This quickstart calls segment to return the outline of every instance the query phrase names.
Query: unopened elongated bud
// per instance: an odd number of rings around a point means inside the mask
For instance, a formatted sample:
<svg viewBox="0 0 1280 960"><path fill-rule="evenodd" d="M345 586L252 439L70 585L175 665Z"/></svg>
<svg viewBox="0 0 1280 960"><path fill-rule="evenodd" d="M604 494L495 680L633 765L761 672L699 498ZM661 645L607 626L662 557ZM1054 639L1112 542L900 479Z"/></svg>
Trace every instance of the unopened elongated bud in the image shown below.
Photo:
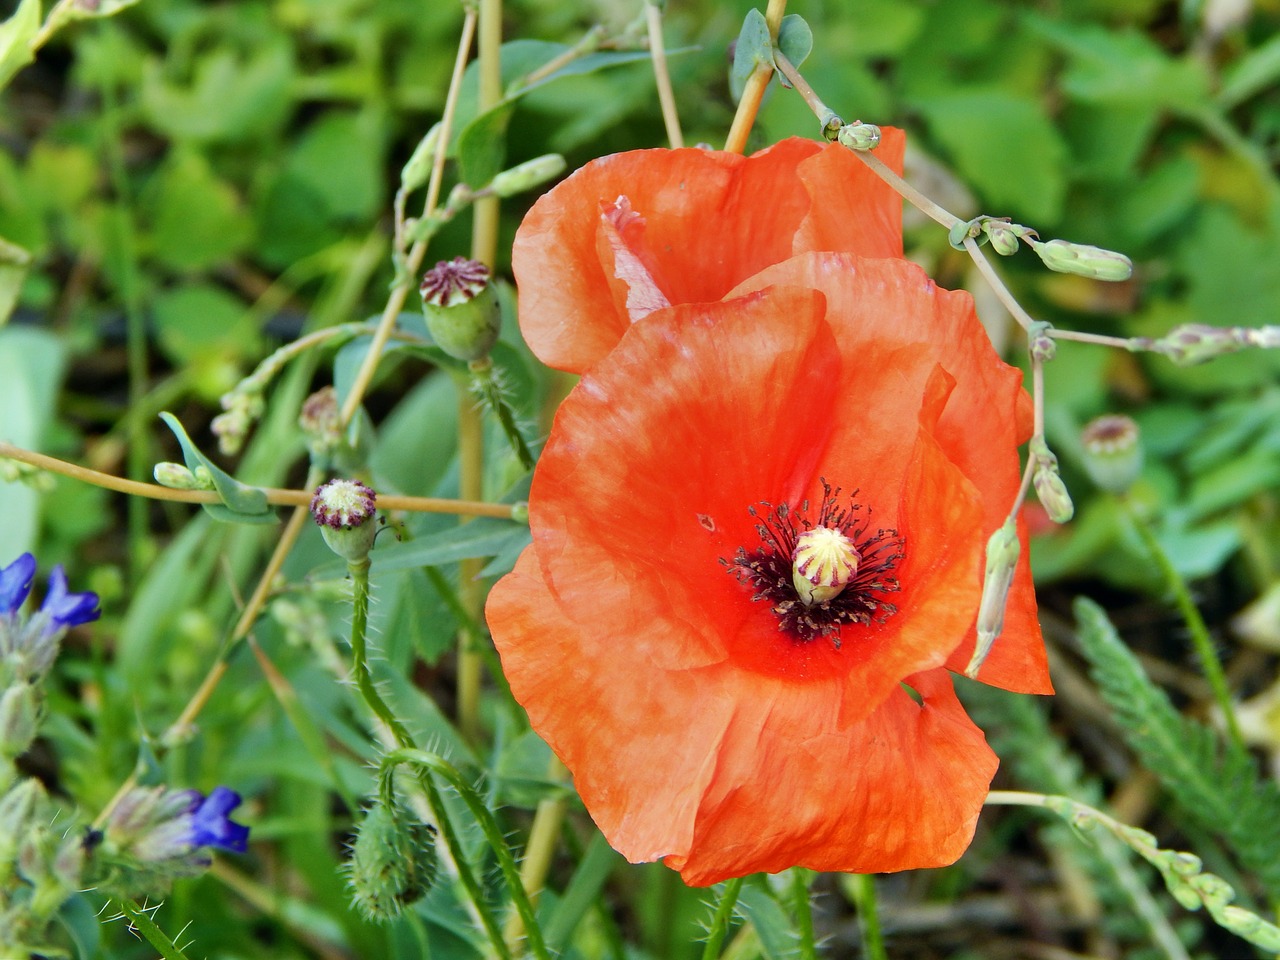
<svg viewBox="0 0 1280 960"><path fill-rule="evenodd" d="M1084 465L1092 480L1103 490L1119 494L1127 492L1142 470L1143 453L1137 424L1128 416L1112 414L1099 417L1087 424L1081 435Z"/></svg>
<svg viewBox="0 0 1280 960"><path fill-rule="evenodd" d="M566 169L566 162L560 154L547 154L532 159L497 174L488 186L491 192L500 197L506 198L529 190L560 175Z"/></svg>
<svg viewBox="0 0 1280 960"><path fill-rule="evenodd" d="M1259 334L1268 328L1224 327L1193 323L1178 326L1152 344L1152 349L1163 354L1179 366L1191 366L1253 346Z"/></svg>
<svg viewBox="0 0 1280 960"><path fill-rule="evenodd" d="M1028 237L1025 238L1048 268L1057 272L1068 273L1105 281L1121 281L1129 279L1133 270L1132 261L1121 253L1089 245L1073 243L1058 239L1042 242Z"/></svg>
<svg viewBox="0 0 1280 960"><path fill-rule="evenodd" d="M490 282L490 268L478 261L456 256L453 261L441 261L425 275L420 287L425 318L432 337L437 345L451 356L461 360L472 361L486 356L497 338L500 326L500 308Z"/></svg>
<svg viewBox="0 0 1280 960"><path fill-rule="evenodd" d="M410 158L401 171L401 186L404 191L412 191L423 185L428 181L439 143L442 127L442 123L435 123L419 142Z"/></svg>
<svg viewBox="0 0 1280 960"><path fill-rule="evenodd" d="M840 128L837 137L839 143L852 150L859 151L869 151L878 146L881 140L881 129L876 125L855 121Z"/></svg>
<svg viewBox="0 0 1280 960"><path fill-rule="evenodd" d="M969 678L975 678L1002 630L1007 602L1017 566L1021 547L1014 518L1010 517L989 539L987 544L984 581L977 622L977 640L974 653L964 672Z"/></svg>
<svg viewBox="0 0 1280 960"><path fill-rule="evenodd" d="M27 682L19 681L13 683L0 694L0 758L15 759L25 754L34 740L38 730L41 702L40 692L36 686Z"/></svg>
<svg viewBox="0 0 1280 960"><path fill-rule="evenodd" d="M1037 460L1033 480L1038 497L1052 521L1059 524L1067 523L1073 516L1074 506L1068 491L1059 474L1058 459L1049 449L1042 436L1035 436L1030 443L1030 454Z"/></svg>

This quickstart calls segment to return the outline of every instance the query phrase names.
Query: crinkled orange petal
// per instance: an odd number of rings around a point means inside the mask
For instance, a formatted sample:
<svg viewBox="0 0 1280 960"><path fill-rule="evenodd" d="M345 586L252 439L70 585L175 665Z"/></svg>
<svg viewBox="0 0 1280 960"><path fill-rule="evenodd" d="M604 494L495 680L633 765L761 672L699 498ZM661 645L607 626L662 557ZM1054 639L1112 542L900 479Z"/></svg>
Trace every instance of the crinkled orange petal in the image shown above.
<svg viewBox="0 0 1280 960"><path fill-rule="evenodd" d="M1022 386L1022 374L999 359L980 325L968 293L939 289L918 266L901 261L870 260L837 253L812 253L775 264L737 286L729 295L736 296L779 283L821 291L828 301L828 318L847 365L869 364L884 348L911 343L928 352L957 381L934 434L944 452L981 493L983 529L990 535L1005 521L1021 480L1017 447L1029 438L1029 400ZM1024 533L1019 569L1010 595L1003 634L980 672L982 682L1021 692L1052 693L1046 658L1038 621ZM884 431L868 430L868 449L847 451L848 463L865 463L870 456L892 475L903 452ZM952 669L963 670L974 647L973 629L948 662ZM848 405L840 406L842 421L859 422L864 412ZM904 396L918 392L919 385L906 383L899 385ZM846 431L843 422L833 430L838 436Z"/></svg>
<svg viewBox="0 0 1280 960"><path fill-rule="evenodd" d="M906 679L925 701L922 707L899 688L862 722L847 724L843 712L849 693L839 677L808 683L753 676L746 690L742 672L728 662L691 670L666 670L634 661L629 640L569 615L546 586L531 546L491 593L487 611L513 691L537 729L574 774L576 786L594 820L614 847L635 863L665 858L690 884L701 885L757 871L775 871L799 864L815 869L878 872L944 865L957 859L967 845L997 761L956 700L944 671L933 670Z"/></svg>
<svg viewBox="0 0 1280 960"><path fill-rule="evenodd" d="M701 801L690 851L665 859L691 885L706 885L754 871L777 872L797 864L814 870L871 873L943 866L956 861L969 844L997 762L980 729L973 724L956 698L946 671L935 670L908 678L907 683L923 698L922 706L900 688L862 723L847 727L840 722L839 695L824 697L807 688L780 683L753 699L737 701L716 749L715 771Z"/></svg>
<svg viewBox="0 0 1280 960"><path fill-rule="evenodd" d="M749 157L698 149L636 151L605 157L587 164L541 198L525 217L514 242L512 267L520 290L519 312L522 331L533 352L550 367L583 372L615 346L634 318L627 299L653 300L659 290L669 304L718 301L738 282L768 265L809 249L832 249L876 257L901 256L901 199L843 147L791 138ZM899 170L905 141L900 131L887 128L877 155Z"/></svg>

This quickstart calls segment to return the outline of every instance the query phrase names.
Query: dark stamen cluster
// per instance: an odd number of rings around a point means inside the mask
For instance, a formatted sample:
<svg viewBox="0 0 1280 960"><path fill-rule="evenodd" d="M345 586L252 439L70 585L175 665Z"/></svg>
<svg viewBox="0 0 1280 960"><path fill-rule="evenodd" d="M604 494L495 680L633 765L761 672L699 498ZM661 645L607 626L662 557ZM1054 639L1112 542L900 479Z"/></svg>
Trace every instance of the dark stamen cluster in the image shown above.
<svg viewBox="0 0 1280 960"><path fill-rule="evenodd" d="M779 627L801 643L828 636L837 649L841 644L840 630L842 625L884 623L898 608L879 595L899 591L899 581L889 574L903 554L904 542L895 529L870 530L871 513L852 501L856 491L843 506L839 500L840 490L822 479L823 498L816 520L810 520L808 499L795 511L785 503L777 506L762 501L767 514L762 518L754 505L747 510L761 521L756 527L762 546L752 550L740 547L732 560L721 560L733 575L753 590L752 601L767 600L778 619ZM860 558L857 574L839 595L827 601L808 606L797 596L792 577L793 558L799 536L818 525L840 531L854 543Z"/></svg>

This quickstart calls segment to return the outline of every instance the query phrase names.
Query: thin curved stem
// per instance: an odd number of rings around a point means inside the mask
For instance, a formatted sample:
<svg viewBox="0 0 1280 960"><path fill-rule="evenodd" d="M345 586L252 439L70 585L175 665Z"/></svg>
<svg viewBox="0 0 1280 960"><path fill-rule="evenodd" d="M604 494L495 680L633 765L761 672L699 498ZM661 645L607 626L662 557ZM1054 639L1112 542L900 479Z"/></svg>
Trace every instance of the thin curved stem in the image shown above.
<svg viewBox="0 0 1280 960"><path fill-rule="evenodd" d="M646 0L646 15L649 43L658 94L665 127L669 143L672 148L680 148L684 146L683 137L669 71L662 31L662 16L660 6L653 0Z"/></svg>
<svg viewBox="0 0 1280 960"><path fill-rule="evenodd" d="M149 483L134 481L90 469L0 441L0 458L9 458L87 483L118 492L152 499L201 504L221 503L222 499L215 490L180 490ZM512 515L512 506L490 502L378 494L378 507L388 510L508 518ZM269 504L308 507L314 494L314 490L298 490L266 487L261 489Z"/></svg>
<svg viewBox="0 0 1280 960"><path fill-rule="evenodd" d="M425 238L414 244L405 259L405 268L401 279L392 289L379 320L372 342L356 375L340 412L340 423L344 426L350 422L363 399L425 255L428 243ZM461 86L461 77L476 29L477 15L469 6L466 10L452 77L441 122L441 134L428 187L428 196L424 217L434 212L439 193L445 155Z"/></svg>

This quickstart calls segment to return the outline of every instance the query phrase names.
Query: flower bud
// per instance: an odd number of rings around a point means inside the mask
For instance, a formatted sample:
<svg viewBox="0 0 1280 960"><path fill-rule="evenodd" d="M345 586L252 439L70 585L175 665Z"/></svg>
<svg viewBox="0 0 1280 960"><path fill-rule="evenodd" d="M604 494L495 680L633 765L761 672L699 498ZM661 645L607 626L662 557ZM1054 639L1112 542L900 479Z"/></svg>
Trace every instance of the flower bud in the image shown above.
<svg viewBox="0 0 1280 960"><path fill-rule="evenodd" d="M17 859L20 838L26 835L40 817L46 794L39 781L25 776L0 796L0 884L7 877Z"/></svg>
<svg viewBox="0 0 1280 960"><path fill-rule="evenodd" d="M376 803L368 809L357 831L347 868L355 905L369 920L386 921L396 918L403 908L424 896L434 882L437 871L437 860L432 833L426 826L412 819L399 809L388 809L383 803Z"/></svg>
<svg viewBox="0 0 1280 960"><path fill-rule="evenodd" d="M156 464L153 469L153 475L156 482L161 485L172 489L189 490L207 490L215 488L208 468L202 465L194 472L181 463L164 461Z"/></svg>
<svg viewBox="0 0 1280 960"><path fill-rule="evenodd" d="M993 249L1002 256L1009 256L1017 252L1019 245L1019 236L1011 223L1006 220L996 219L988 219L983 221L982 228L989 238Z"/></svg>
<svg viewBox="0 0 1280 960"><path fill-rule="evenodd" d="M1053 522L1059 524L1067 523L1073 516L1074 508L1071 498L1059 474L1058 459L1049 449L1042 436L1037 436L1032 439L1030 446L1030 454L1037 460L1033 480L1038 498Z"/></svg>
<svg viewBox="0 0 1280 960"><path fill-rule="evenodd" d="M1056 341L1047 333L1052 326L1046 322L1040 321L1032 325L1028 332L1028 347L1031 358L1039 363L1045 363L1053 359L1056 354Z"/></svg>
<svg viewBox="0 0 1280 960"><path fill-rule="evenodd" d="M490 191L498 197L506 198L526 191L558 176L565 170L566 162L560 154L547 154L532 159L497 174L489 185Z"/></svg>
<svg viewBox="0 0 1280 960"><path fill-rule="evenodd" d="M356 480L334 479L320 486L312 499L310 508L314 521L321 526L324 539L333 551L351 563L365 560L373 545L377 530L374 520L376 509L376 495L371 488Z"/></svg>
<svg viewBox="0 0 1280 960"><path fill-rule="evenodd" d="M0 693L0 758L16 759L26 753L37 735L41 702L38 688L29 682L17 681Z"/></svg>
<svg viewBox="0 0 1280 960"><path fill-rule="evenodd" d="M1021 547L1014 518L1010 517L988 540L983 588L977 621L977 641L974 653L964 672L969 678L976 678L978 672L1003 628L1007 598L1013 582Z"/></svg>
<svg viewBox="0 0 1280 960"><path fill-rule="evenodd" d="M1103 490L1119 494L1127 492L1142 470L1143 454L1137 424L1128 416L1112 414L1099 417L1087 424L1082 433L1081 439L1084 456L1083 463L1092 480Z"/></svg>
<svg viewBox="0 0 1280 960"><path fill-rule="evenodd" d="M442 124L438 122L432 126L425 136L419 142L410 158L401 171L401 188L408 193L428 182L442 131Z"/></svg>
<svg viewBox="0 0 1280 960"><path fill-rule="evenodd" d="M839 143L852 150L859 151L869 151L878 146L881 140L881 129L876 125L855 121L840 128L837 137Z"/></svg>
<svg viewBox="0 0 1280 960"><path fill-rule="evenodd" d="M1273 953L1280 951L1280 928L1258 916L1242 908L1232 905L1227 905L1221 909L1215 918L1224 928L1246 939L1266 952Z"/></svg>
<svg viewBox="0 0 1280 960"><path fill-rule="evenodd" d="M1129 258L1120 253L1089 245L1077 244L1055 239L1044 243L1027 236L1026 239L1049 269L1059 272L1073 274L1104 281L1126 281L1132 274L1132 263Z"/></svg>
<svg viewBox="0 0 1280 960"><path fill-rule="evenodd" d="M501 322L499 305L491 285L489 268L478 261L457 257L451 261L441 261L424 276L420 289L427 326L435 343L449 355L461 360L474 361L486 355L497 339Z"/></svg>
<svg viewBox="0 0 1280 960"><path fill-rule="evenodd" d="M807 606L828 601L839 595L856 575L861 558L852 541L840 531L821 526L803 532L797 539L793 557L792 581L800 600Z"/></svg>
<svg viewBox="0 0 1280 960"><path fill-rule="evenodd" d="M1206 906L1224 905L1234 898L1235 892L1231 885L1221 877L1211 873L1204 873L1189 877L1187 881L1200 896L1204 902Z"/></svg>
<svg viewBox="0 0 1280 960"><path fill-rule="evenodd" d="M1234 353L1251 345L1251 334L1255 331L1242 327L1220 327L1192 323L1178 326L1152 344L1151 349L1161 353L1180 366L1196 365L1226 354Z"/></svg>

